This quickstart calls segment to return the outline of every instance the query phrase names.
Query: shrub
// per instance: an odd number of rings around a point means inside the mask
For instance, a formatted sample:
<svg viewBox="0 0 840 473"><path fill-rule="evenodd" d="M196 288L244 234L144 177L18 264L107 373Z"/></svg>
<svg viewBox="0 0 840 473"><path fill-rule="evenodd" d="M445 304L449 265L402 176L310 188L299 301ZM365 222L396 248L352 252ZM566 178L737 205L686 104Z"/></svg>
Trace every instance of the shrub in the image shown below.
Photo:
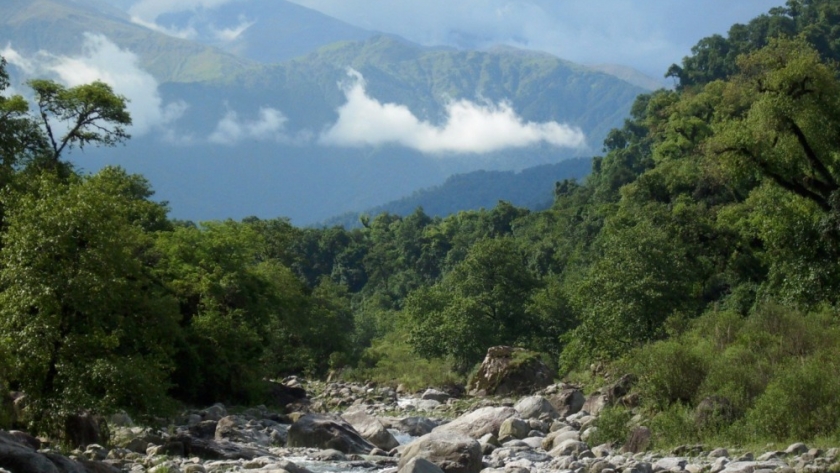
<svg viewBox="0 0 840 473"><path fill-rule="evenodd" d="M611 406L603 409L595 422L595 427L597 427L589 440L589 445L599 445L605 443L617 443L622 444L627 440L629 432L629 427L628 425L632 418L632 413L624 407L618 406Z"/></svg>
<svg viewBox="0 0 840 473"><path fill-rule="evenodd" d="M708 363L698 347L689 346L679 339L673 339L655 343L637 350L626 361L629 370L638 376L639 380L638 386L644 402L663 409L676 402L688 403L693 400L706 375Z"/></svg>
<svg viewBox="0 0 840 473"><path fill-rule="evenodd" d="M806 439L818 436L836 434L840 429L840 370L833 356L831 360L826 357L813 357L804 362L793 362L776 377L768 386L766 390L757 400L754 407L747 414L748 424L754 428L757 433L779 441L794 439Z"/></svg>

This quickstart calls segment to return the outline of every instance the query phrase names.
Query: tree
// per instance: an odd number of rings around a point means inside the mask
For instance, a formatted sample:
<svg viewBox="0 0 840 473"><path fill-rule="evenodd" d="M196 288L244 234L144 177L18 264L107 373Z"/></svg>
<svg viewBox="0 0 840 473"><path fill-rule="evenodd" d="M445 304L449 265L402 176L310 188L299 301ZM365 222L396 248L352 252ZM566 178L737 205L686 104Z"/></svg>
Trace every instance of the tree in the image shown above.
<svg viewBox="0 0 840 473"><path fill-rule="evenodd" d="M786 190L811 201L827 212L832 209L832 198L840 188L840 84L833 69L822 62L818 53L801 39L797 40L773 40L768 47L742 58L739 62L741 73L726 85L722 92L727 101L718 107L719 120L715 125L715 136L710 145L710 151L721 159L734 176L764 175Z"/></svg>
<svg viewBox="0 0 840 473"><path fill-rule="evenodd" d="M37 122L29 116L29 106L25 99L19 95L8 97L0 95L0 187L5 187L10 181L13 174L21 164L41 152L44 145L43 136ZM9 77L5 69L6 63L4 58L0 57L0 94L9 87Z"/></svg>
<svg viewBox="0 0 840 473"><path fill-rule="evenodd" d="M152 238L132 216L166 212L162 207L141 197L114 191L138 183L122 171L110 168L88 178L70 177L66 184L46 173L30 184L29 192L7 192L2 199L7 212L0 256L0 335L12 361L11 379L15 387L25 392L30 402L27 408L37 429L55 432L64 416L87 408L104 414L121 408L135 415L148 415L165 407L174 338L178 332L176 304L149 270L148 252Z"/></svg>
<svg viewBox="0 0 840 473"><path fill-rule="evenodd" d="M82 149L89 144L113 146L131 137L125 130L132 122L127 109L127 99L114 93L110 86L100 81L69 88L50 80L36 79L28 83L35 93L39 117L50 146L47 166L54 168L58 165L62 153L75 147ZM61 129L67 129L62 134Z"/></svg>
<svg viewBox="0 0 840 473"><path fill-rule="evenodd" d="M501 344L528 344L530 335L544 328L535 324L535 320L526 310L526 304L538 282L528 271L523 258L511 238L484 239L471 248L465 260L459 264L436 285L413 292L406 301L405 313L410 322L410 342L417 352L424 356L452 356L461 369L466 369L482 358L489 347Z"/></svg>

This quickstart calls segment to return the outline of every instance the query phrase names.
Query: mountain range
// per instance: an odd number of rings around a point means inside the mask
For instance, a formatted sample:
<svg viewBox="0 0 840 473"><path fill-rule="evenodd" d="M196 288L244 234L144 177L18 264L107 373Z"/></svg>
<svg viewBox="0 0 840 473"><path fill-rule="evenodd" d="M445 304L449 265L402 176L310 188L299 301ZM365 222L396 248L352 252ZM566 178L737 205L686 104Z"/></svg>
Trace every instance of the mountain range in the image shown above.
<svg viewBox="0 0 840 473"><path fill-rule="evenodd" d="M67 82L87 79L98 73L132 101L129 108L135 120L134 137L124 146L86 151L68 156L79 168L92 171L111 163L146 175L162 199L170 202L173 217L195 220L285 216L297 224L321 222L336 215L370 209L410 195L423 188L441 185L449 176L477 171L514 171L595 154L609 130L621 125L635 97L656 84L623 66L584 67L544 53L500 47L480 51L421 46L395 36L368 31L283 0L245 0L157 17L153 25L138 20L132 13L92 0L7 0L0 4L0 53L8 56L17 91L26 91L19 81L34 75L54 76Z"/></svg>

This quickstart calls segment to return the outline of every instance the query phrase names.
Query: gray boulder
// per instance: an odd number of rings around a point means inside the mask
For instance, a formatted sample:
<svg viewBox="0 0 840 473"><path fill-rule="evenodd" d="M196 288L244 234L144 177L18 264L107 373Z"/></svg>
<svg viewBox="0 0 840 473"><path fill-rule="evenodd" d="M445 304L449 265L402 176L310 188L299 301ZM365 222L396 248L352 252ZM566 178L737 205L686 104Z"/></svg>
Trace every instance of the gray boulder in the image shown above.
<svg viewBox="0 0 840 473"><path fill-rule="evenodd" d="M300 417L288 430L287 447L305 447L323 449L334 449L349 454L368 454L375 446L362 437L351 425L339 417L316 414L307 414Z"/></svg>
<svg viewBox="0 0 840 473"><path fill-rule="evenodd" d="M437 401L443 403L447 401L450 397L448 394L439 390L429 388L421 395L421 399L426 400L432 400Z"/></svg>
<svg viewBox="0 0 840 473"><path fill-rule="evenodd" d="M399 443L387 429L385 425L373 416L367 414L363 406L356 406L346 411L341 417L360 433L359 434L372 444L381 449L387 451L399 446Z"/></svg>
<svg viewBox="0 0 840 473"><path fill-rule="evenodd" d="M432 432L449 432L456 433L476 439L480 438L486 434L491 433L498 436L501 425L506 419L517 416L516 410L510 407L484 407L461 416L449 423L436 427Z"/></svg>
<svg viewBox="0 0 840 473"><path fill-rule="evenodd" d="M514 408L522 419L540 419L544 420L553 419L559 416L557 411L548 399L541 396L528 396L523 398L514 405Z"/></svg>
<svg viewBox="0 0 840 473"><path fill-rule="evenodd" d="M390 423L390 427L415 437L419 437L431 433L433 429L437 427L438 423L427 418L423 417L407 417Z"/></svg>
<svg viewBox="0 0 840 473"><path fill-rule="evenodd" d="M398 473L444 473L442 469L427 459L415 457L406 463L403 467L399 468Z"/></svg>
<svg viewBox="0 0 840 473"><path fill-rule="evenodd" d="M552 382L554 374L552 370L541 361L537 353L531 352L523 349L506 346L490 347L475 376L471 379L468 388L471 395L488 395L529 394L549 386Z"/></svg>
<svg viewBox="0 0 840 473"><path fill-rule="evenodd" d="M530 431L530 427L527 422L521 419L512 417L504 420L501 425L499 430L498 437L499 442L503 443L515 439L522 439L526 437Z"/></svg>
<svg viewBox="0 0 840 473"><path fill-rule="evenodd" d="M482 452L479 443L472 438L452 432L442 432L434 431L410 443L403 452L398 467L400 471L413 459L420 458L427 460L437 466L446 473L479 473L482 468Z"/></svg>
<svg viewBox="0 0 840 473"><path fill-rule="evenodd" d="M558 414L562 418L578 413L583 407L586 399L581 390L576 388L569 387L560 390L560 391L550 395L547 398Z"/></svg>
<svg viewBox="0 0 840 473"><path fill-rule="evenodd" d="M6 431L0 431L0 468L11 472L42 473L86 473L85 468L80 464L67 458L56 455L52 458L38 452L26 445L19 443L17 439Z"/></svg>

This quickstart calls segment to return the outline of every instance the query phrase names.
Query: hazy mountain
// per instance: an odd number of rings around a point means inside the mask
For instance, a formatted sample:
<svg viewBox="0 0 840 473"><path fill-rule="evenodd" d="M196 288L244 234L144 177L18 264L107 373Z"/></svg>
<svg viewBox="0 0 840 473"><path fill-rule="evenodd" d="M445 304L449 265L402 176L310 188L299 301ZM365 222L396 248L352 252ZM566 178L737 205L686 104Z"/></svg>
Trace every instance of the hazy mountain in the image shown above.
<svg viewBox="0 0 840 473"><path fill-rule="evenodd" d="M0 48L10 45L18 52L31 55L40 51L64 55L76 55L82 53L85 33L100 33L120 47L137 54L143 67L162 82L181 81L199 81L228 76L235 71L249 67L250 61L199 43L171 37L132 23L124 12L95 1L49 0L2 0L0 4Z"/></svg>
<svg viewBox="0 0 840 473"><path fill-rule="evenodd" d="M197 41L218 47L239 56L267 63L274 63L304 55L326 45L340 41L368 39L376 33L353 26L318 12L284 0L242 0L228 3L215 8L205 8L161 15L157 20L157 24L172 30L190 30L195 32Z"/></svg>
<svg viewBox="0 0 840 473"><path fill-rule="evenodd" d="M612 64L600 64L598 65L588 65L590 69L612 75L629 83L650 91L653 91L665 87L669 85L664 78L658 80L643 73L633 68L627 66Z"/></svg>
<svg viewBox="0 0 840 473"><path fill-rule="evenodd" d="M516 206L537 210L548 208L553 203L555 183L566 179L580 180L590 173L592 160L587 158L578 158L563 161L559 163L542 165L526 169L519 172L509 171L479 171L451 176L441 185L419 190L403 198L359 212L350 212L324 221L319 226L332 226L339 225L348 228L359 227L361 214L374 216L385 212L405 217L421 207L427 215L443 217L465 210L491 209L500 201L506 201Z"/></svg>
<svg viewBox="0 0 840 473"><path fill-rule="evenodd" d="M95 0L8 0L0 4L0 48L7 41L23 56L44 49L77 67L79 62L92 61L100 71L124 67L127 51L138 54L139 66L155 76L142 84L145 95L132 96L133 89L114 88L130 97L135 124L145 124L124 147L88 151L68 156L79 166L92 171L106 164L119 164L147 176L162 199L170 201L174 217L198 220L226 218L289 216L297 224L315 223L340 213L370 208L411 194L415 190L441 184L450 175L480 170L510 171L595 154L608 130L621 125L634 98L645 90L611 76L544 54L516 50L470 51L422 47L395 37L375 36L366 40L331 43L307 55L276 64L260 64L196 42L174 38L137 25L119 10L95 8ZM502 129L475 137L473 121L496 127L501 122ZM305 18L326 22L321 14L301 13L300 28L306 27ZM290 34L278 26L277 39ZM102 35L92 44L88 33Z"/></svg>

